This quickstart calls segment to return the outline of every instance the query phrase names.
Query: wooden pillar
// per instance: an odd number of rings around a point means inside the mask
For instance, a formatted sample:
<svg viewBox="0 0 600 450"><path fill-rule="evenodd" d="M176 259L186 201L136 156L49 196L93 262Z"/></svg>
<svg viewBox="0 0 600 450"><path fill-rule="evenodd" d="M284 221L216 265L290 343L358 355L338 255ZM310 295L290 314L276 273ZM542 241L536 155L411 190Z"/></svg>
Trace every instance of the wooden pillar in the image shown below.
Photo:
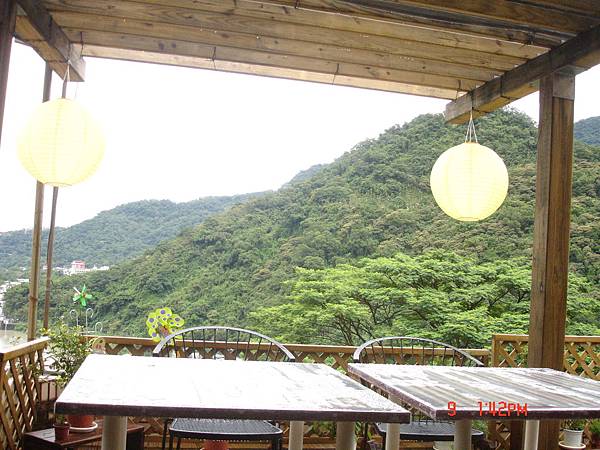
<svg viewBox="0 0 600 450"><path fill-rule="evenodd" d="M529 333L528 367L544 367L563 370L564 344L566 317L571 197L572 183L574 102L575 79L574 74L561 72L540 79L539 136L537 154L536 200L532 271L531 307ZM543 421L540 428L539 450L557 449L559 421Z"/></svg>
<svg viewBox="0 0 600 450"><path fill-rule="evenodd" d="M44 191L44 185L37 180L36 185L34 220L32 236L32 248L31 265L29 281L29 295L27 335L27 339L31 340L35 339L37 320L37 307L39 295L40 261L41 239L43 215ZM52 78L52 70L49 64L46 62L42 102L48 101L50 97L51 84Z"/></svg>
<svg viewBox="0 0 600 450"><path fill-rule="evenodd" d="M8 76L10 56L16 19L16 0L0 0L0 140L2 133L2 128L5 104L6 97Z"/></svg>

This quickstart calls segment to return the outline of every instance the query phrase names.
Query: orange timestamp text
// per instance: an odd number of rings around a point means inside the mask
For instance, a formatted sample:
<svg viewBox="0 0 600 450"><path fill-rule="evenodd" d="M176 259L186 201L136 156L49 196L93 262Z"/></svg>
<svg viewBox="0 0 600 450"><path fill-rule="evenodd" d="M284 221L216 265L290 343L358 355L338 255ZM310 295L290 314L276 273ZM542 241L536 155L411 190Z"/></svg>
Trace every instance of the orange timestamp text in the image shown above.
<svg viewBox="0 0 600 450"><path fill-rule="evenodd" d="M478 403L480 416L485 416L502 417L527 416L528 412L527 407L527 403L519 403L503 401L479 401ZM449 411L447 416L454 417L457 413L457 404L453 401L449 401L447 406Z"/></svg>

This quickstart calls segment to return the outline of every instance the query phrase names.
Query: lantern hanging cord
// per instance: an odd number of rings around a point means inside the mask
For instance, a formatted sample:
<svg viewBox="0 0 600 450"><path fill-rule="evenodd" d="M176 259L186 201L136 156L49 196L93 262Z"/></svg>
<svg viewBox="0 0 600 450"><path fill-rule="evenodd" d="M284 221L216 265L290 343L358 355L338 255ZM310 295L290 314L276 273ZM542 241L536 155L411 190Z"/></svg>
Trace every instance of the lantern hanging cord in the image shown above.
<svg viewBox="0 0 600 450"><path fill-rule="evenodd" d="M70 79L70 60L67 60L65 75L63 79L62 92L62 98L64 99L66 98L68 81L69 83Z"/></svg>
<svg viewBox="0 0 600 450"><path fill-rule="evenodd" d="M465 138L465 142L473 142L473 138L476 144L477 143L478 143L473 117L472 111L471 109L470 117L469 121Z"/></svg>

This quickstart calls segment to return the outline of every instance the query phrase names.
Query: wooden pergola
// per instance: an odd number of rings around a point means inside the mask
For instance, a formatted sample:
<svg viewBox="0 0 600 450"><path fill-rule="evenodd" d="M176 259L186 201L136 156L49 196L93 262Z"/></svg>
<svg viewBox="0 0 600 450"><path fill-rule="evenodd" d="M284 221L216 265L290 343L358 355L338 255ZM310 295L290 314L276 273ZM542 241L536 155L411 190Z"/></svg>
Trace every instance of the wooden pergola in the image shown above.
<svg viewBox="0 0 600 450"><path fill-rule="evenodd" d="M600 2L596 0L0 0L0 128L3 114L12 36L33 47L55 72L63 76L68 65L72 81L84 81L86 56L120 59L251 74L365 88L448 99L445 115L450 123L464 123L471 113L476 117L496 109L539 89L540 101L529 356L530 367L562 368L566 314L572 165L574 88L576 75L600 62ZM540 449L556 448L558 424L548 423L540 434ZM29 295L34 318L37 295ZM31 278L36 284L40 268L33 268Z"/></svg>

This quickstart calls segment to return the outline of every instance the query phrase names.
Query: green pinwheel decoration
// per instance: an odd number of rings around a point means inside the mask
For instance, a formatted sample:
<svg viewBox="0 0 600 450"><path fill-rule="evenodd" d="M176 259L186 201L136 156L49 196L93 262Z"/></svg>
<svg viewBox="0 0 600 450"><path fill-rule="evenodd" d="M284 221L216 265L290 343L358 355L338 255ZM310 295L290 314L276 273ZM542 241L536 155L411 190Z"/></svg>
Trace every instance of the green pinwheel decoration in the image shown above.
<svg viewBox="0 0 600 450"><path fill-rule="evenodd" d="M88 292L86 287L85 284L84 284L80 292L76 287L73 288L76 292L73 297L72 301L76 303L78 302L80 303L82 307L86 307L89 301L93 299L93 295Z"/></svg>
<svg viewBox="0 0 600 450"><path fill-rule="evenodd" d="M146 322L149 336L156 342L182 328L185 322L179 315L173 313L171 309L167 307L163 307L149 313Z"/></svg>

